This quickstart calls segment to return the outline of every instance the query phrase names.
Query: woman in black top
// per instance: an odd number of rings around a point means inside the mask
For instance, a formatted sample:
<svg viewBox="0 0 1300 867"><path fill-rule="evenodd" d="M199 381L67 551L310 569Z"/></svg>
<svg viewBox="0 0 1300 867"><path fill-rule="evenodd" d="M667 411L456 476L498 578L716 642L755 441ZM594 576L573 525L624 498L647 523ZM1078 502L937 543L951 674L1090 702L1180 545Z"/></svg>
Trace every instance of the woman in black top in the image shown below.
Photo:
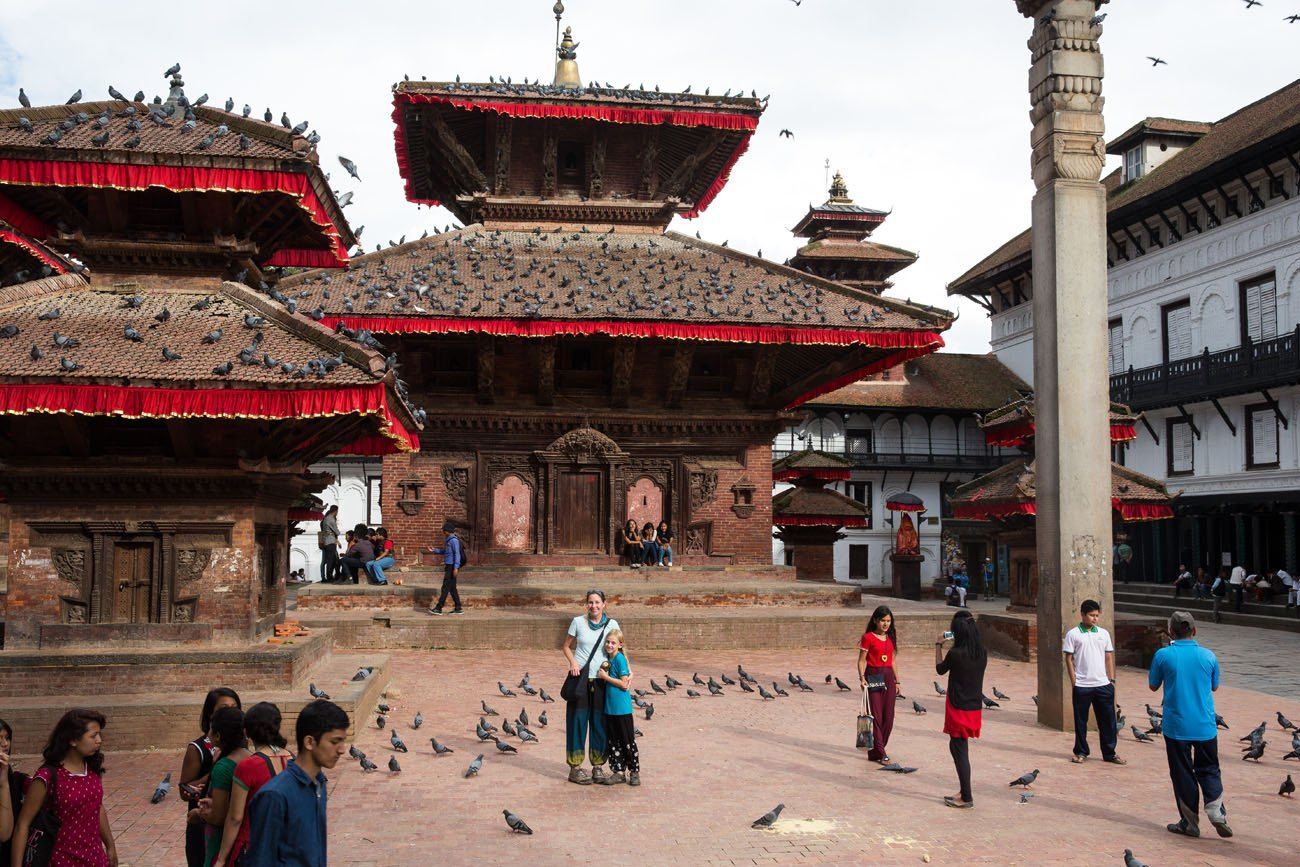
<svg viewBox="0 0 1300 867"><path fill-rule="evenodd" d="M970 767L968 751L968 738L979 738L982 720L983 679L987 663L987 654L982 644L974 617L969 610L961 610L954 615L950 627L953 645L945 655L944 646L948 639L945 634L935 643L936 651L935 658L937 674L949 674L943 731L950 736L950 748L959 780L960 792L955 796L945 796L944 801L949 807L968 808L973 806L970 782Z"/></svg>
<svg viewBox="0 0 1300 867"><path fill-rule="evenodd" d="M0 865L9 866L11 859L11 839L23 799L27 775L14 770L9 764L9 756L12 750L13 730L6 721L0 719Z"/></svg>
<svg viewBox="0 0 1300 867"><path fill-rule="evenodd" d="M185 750L178 788L178 794L189 815L206 791L209 776L217 758L217 751L210 737L211 720L216 711L227 707L242 708L238 694L232 688L218 687L209 691L202 706L200 723L203 734L188 744ZM206 857L205 827L202 822L187 818L185 837L186 864L190 867L203 867Z"/></svg>

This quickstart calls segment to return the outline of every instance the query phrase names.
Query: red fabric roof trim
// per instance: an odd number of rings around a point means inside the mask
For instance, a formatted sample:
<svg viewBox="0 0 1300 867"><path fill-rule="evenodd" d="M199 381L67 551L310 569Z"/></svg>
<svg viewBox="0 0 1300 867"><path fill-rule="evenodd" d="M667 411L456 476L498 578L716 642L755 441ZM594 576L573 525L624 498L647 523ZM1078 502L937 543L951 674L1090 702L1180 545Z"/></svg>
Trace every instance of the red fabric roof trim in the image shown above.
<svg viewBox="0 0 1300 867"><path fill-rule="evenodd" d="M68 269L62 261L56 257L52 256L39 246L32 243L28 238L11 231L0 228L0 239L14 244L22 248L52 268L55 274L65 274Z"/></svg>
<svg viewBox="0 0 1300 867"><path fill-rule="evenodd" d="M53 233L53 228L21 207L2 193L0 193L0 218L14 227L34 237L41 238L50 237Z"/></svg>
<svg viewBox="0 0 1300 867"><path fill-rule="evenodd" d="M787 405L783 409L790 410L821 395L835 390L843 386L885 369L891 368L914 358L930 354L945 346L942 337L936 332L890 332L890 334L910 334L920 340L923 336L929 338L931 342L911 347L892 353L877 361L833 379L800 396Z"/></svg>
<svg viewBox="0 0 1300 867"><path fill-rule="evenodd" d="M349 261L338 228L329 217L311 186L306 173L219 168L202 166L169 166L34 160L0 159L0 182L27 186L88 187L140 190L155 186L177 191L278 192L292 196L329 240L333 250L332 267L341 267Z"/></svg>
<svg viewBox="0 0 1300 867"><path fill-rule="evenodd" d="M440 200L435 199L419 198L413 194L404 122L404 106L412 102L411 100L401 99L398 94L394 99L394 107L391 118L394 124L394 137L397 163L400 175L403 180L405 195L408 201L433 207L441 205Z"/></svg>
<svg viewBox="0 0 1300 867"><path fill-rule="evenodd" d="M292 508L288 510L288 519L290 522L311 521L318 521L323 519L324 515L322 511L304 508Z"/></svg>
<svg viewBox="0 0 1300 867"><path fill-rule="evenodd" d="M851 469L819 469L811 470L789 469L780 471L774 474L773 478L777 481L790 481L800 479L812 479L826 481L834 481L847 480L851 478Z"/></svg>
<svg viewBox="0 0 1300 867"><path fill-rule="evenodd" d="M291 390L142 388L122 386L52 384L29 385L0 384L0 415L19 415L33 413L75 414L97 416L112 415L129 418L307 418L353 414L378 416L383 435L402 451L418 451L418 439L390 411L385 384L377 383L369 386Z"/></svg>
<svg viewBox="0 0 1300 867"><path fill-rule="evenodd" d="M923 504L901 503L891 500L886 502L886 509L890 511L905 512L923 512L927 510Z"/></svg>
<svg viewBox="0 0 1300 867"><path fill-rule="evenodd" d="M695 324L669 321L618 321L600 320L580 321L515 319L354 316L333 316L322 318L322 324L332 328L341 322L350 329L365 328L377 334L405 334L486 333L498 335L535 338L597 334L651 338L684 339L737 343L836 345L862 345L885 348L917 349L919 354L927 354L942 346L944 341L936 331L856 331L833 329L772 326Z"/></svg>
<svg viewBox="0 0 1300 867"><path fill-rule="evenodd" d="M1110 435L1112 443L1119 443L1132 441L1137 438L1137 432L1134 425L1122 424L1112 424L1110 427Z"/></svg>
<svg viewBox="0 0 1300 867"><path fill-rule="evenodd" d="M870 524L866 517L839 516L791 516L787 517L777 515L772 519L775 526L821 526L844 527L866 527Z"/></svg>
<svg viewBox="0 0 1300 867"><path fill-rule="evenodd" d="M341 263L336 254L328 250L312 249L281 249L274 253L266 262L266 266L273 267L339 268L347 262Z"/></svg>
<svg viewBox="0 0 1300 867"><path fill-rule="evenodd" d="M682 215L684 219L693 219L698 216L706 209L722 190L729 180L730 174L735 165L748 148L750 139L746 137L740 143L709 187L700 197L690 211Z"/></svg>
<svg viewBox="0 0 1300 867"><path fill-rule="evenodd" d="M1138 522L1170 519L1174 517L1174 511L1172 507L1166 504L1146 503L1125 503L1116 499L1112 501L1114 507L1120 514L1122 519L1127 522Z"/></svg>
<svg viewBox="0 0 1300 867"><path fill-rule="evenodd" d="M953 504L953 515L954 519L982 520L1020 515L1036 516L1036 506L1034 502L1013 503L967 504Z"/></svg>
<svg viewBox="0 0 1300 867"><path fill-rule="evenodd" d="M333 454L346 455L381 456L398 452L399 450L392 440L386 437L374 436L363 436L353 443L338 450Z"/></svg>
<svg viewBox="0 0 1300 867"><path fill-rule="evenodd" d="M985 430L986 445L1013 447L1022 445L1035 434L1035 423L1031 421L1021 421L1013 424L997 425L988 426Z"/></svg>
<svg viewBox="0 0 1300 867"><path fill-rule="evenodd" d="M661 124L688 127L702 126L720 129L752 132L757 127L758 118L750 115L688 110L636 108L599 104L518 103L468 97L462 98L438 94L397 92L393 102L437 104L451 105L457 108L493 112L514 117L588 119L632 124L651 125Z"/></svg>

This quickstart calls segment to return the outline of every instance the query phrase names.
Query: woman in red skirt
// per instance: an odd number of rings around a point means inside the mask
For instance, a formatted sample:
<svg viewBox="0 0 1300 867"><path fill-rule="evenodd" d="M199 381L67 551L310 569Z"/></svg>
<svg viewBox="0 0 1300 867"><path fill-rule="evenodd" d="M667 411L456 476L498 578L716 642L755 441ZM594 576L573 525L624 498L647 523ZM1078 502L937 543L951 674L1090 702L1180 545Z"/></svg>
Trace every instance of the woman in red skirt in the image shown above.
<svg viewBox="0 0 1300 867"><path fill-rule="evenodd" d="M896 697L900 683L896 675L895 660L897 642L892 612L888 607L881 605L874 610L860 644L858 664L860 687L868 690L868 702L871 714L874 718L874 745L868 755L870 760L886 764L892 761L887 752L887 745L892 730ZM878 686L869 690L869 680Z"/></svg>
<svg viewBox="0 0 1300 867"><path fill-rule="evenodd" d="M960 610L953 616L949 633L942 634L936 644L935 662L937 674L949 674L943 731L950 736L950 748L961 788L957 796L945 796L944 801L949 807L968 808L973 806L970 782L968 739L979 737L982 719L983 679L987 662L987 654L982 644L974 617L968 610ZM950 640L953 646L944 654L944 646Z"/></svg>

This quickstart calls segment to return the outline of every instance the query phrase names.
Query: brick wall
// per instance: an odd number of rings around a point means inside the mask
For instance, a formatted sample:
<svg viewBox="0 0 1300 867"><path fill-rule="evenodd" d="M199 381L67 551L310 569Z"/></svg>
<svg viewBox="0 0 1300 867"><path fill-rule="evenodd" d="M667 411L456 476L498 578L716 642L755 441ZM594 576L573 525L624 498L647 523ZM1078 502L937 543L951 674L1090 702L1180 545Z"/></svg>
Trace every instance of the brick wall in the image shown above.
<svg viewBox="0 0 1300 867"><path fill-rule="evenodd" d="M474 485L473 459L465 454L422 452L416 454L394 454L383 457L381 501L384 524L395 547L398 565L427 565L441 562L441 557L420 553L423 547L442 544L445 536L441 528L446 519L468 522L466 503L456 499L449 492L443 478L443 467L470 467L469 484ZM418 478L424 482L420 495L424 505L414 514L409 515L397 504L403 498L403 489L398 483L409 478ZM468 542L470 534L462 532L463 540Z"/></svg>
<svg viewBox="0 0 1300 867"><path fill-rule="evenodd" d="M715 500L692 510L691 522L712 521L712 547L713 551L730 555L731 561L738 565L770 564L772 560L771 459L771 443L750 446L745 450L743 466L729 466L722 462L706 462L706 468L717 472L718 478ZM752 510L741 510L748 515L744 517L733 508L735 498L732 488L741 481L755 486L751 494Z"/></svg>

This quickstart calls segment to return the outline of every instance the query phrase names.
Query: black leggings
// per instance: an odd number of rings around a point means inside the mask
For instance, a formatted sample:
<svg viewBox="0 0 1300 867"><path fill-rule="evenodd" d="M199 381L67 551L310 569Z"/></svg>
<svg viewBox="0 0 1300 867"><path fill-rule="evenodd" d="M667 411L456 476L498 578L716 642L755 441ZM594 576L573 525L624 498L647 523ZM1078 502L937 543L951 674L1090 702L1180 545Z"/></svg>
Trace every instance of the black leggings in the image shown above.
<svg viewBox="0 0 1300 867"><path fill-rule="evenodd" d="M949 749L952 756L959 780L961 799L967 802L972 802L972 797L970 783L970 765L969 760L968 739L950 737Z"/></svg>

